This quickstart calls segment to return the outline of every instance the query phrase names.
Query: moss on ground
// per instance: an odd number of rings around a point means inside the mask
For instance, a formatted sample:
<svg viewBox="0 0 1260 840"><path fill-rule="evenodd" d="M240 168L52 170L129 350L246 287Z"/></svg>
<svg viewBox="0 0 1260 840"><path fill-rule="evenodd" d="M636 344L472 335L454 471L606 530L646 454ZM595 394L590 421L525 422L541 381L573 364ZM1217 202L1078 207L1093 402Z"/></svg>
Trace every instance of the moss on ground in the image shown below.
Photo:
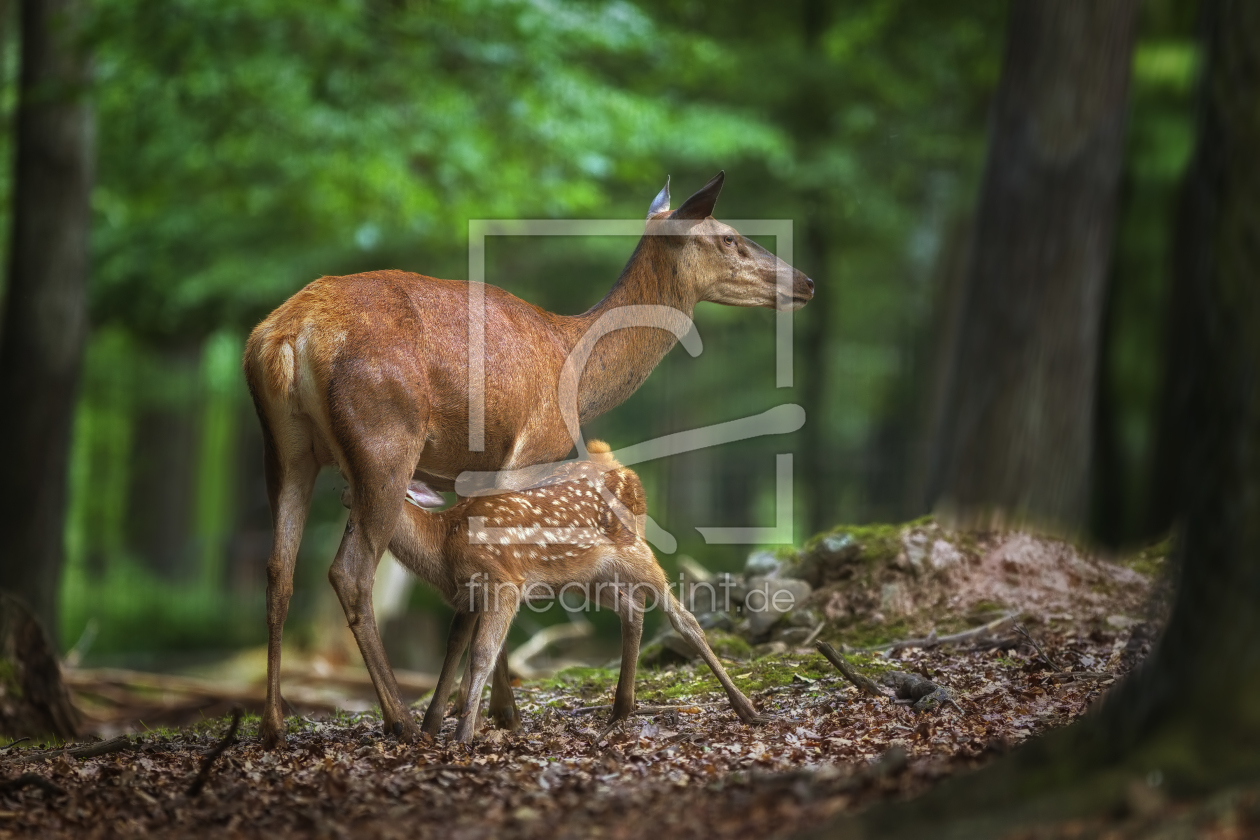
<svg viewBox="0 0 1260 840"><path fill-rule="evenodd" d="M839 525L830 530L815 535L806 542L800 554L807 555L822 549L826 540L847 537L860 547L859 557L868 565L889 562L895 560L901 549L901 535L907 529L930 526L935 523L931 515L903 523L881 523L865 525Z"/></svg>
<svg viewBox="0 0 1260 840"><path fill-rule="evenodd" d="M814 680L838 675L836 669L819 654L770 655L744 662L725 662L728 672L739 688L748 695L791 684L799 678ZM636 678L639 702L665 704L691 700L701 702L724 696L724 690L712 672L701 661L661 670L641 669ZM608 696L615 688L618 672L616 668L571 668L550 679L534 681L531 686L544 690L562 689L571 697L587 698ZM872 677L891 668L888 662L871 654L851 653L846 655L855 666Z"/></svg>
<svg viewBox="0 0 1260 840"><path fill-rule="evenodd" d="M1166 570L1173 551L1173 538L1170 536L1155 544L1142 549L1132 554L1122 556L1118 561L1123 565L1150 578L1156 578L1162 576Z"/></svg>

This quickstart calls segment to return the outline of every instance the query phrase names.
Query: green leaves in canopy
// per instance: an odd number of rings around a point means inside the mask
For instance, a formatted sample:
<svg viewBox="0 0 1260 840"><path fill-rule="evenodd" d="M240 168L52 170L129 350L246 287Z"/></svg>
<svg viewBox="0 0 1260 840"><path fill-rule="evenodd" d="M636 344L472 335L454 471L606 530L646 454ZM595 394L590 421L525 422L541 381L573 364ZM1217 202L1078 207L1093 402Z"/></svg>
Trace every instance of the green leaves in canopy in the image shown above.
<svg viewBox="0 0 1260 840"><path fill-rule="evenodd" d="M662 158L714 165L749 155L773 158L786 149L780 131L734 107L700 105L684 97L635 90L619 81L674 62L703 61L698 51L663 33L630 3L563 0L473 0L469 2L375 2L348 0L264 0L227 4L205 0L104 0L96 6L93 47L96 56L99 159L92 300L96 322L118 321L141 333L162 336L251 323L313 276L342 270L371 248L463 250L468 218L606 214L607 189L615 180L658 184Z"/></svg>

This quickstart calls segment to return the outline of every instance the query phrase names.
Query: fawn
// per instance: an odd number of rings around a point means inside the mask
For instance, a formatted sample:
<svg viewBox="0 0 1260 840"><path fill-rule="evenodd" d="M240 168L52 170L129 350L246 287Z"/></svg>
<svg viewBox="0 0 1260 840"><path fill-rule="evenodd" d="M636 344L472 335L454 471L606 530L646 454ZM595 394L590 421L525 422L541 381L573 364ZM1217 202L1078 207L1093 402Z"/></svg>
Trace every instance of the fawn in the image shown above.
<svg viewBox="0 0 1260 840"><path fill-rule="evenodd" d="M592 460L569 463L545 482L523 490L463 499L441 513L417 510L442 498L421 482L413 481L408 496L416 507L407 506L388 547L400 563L437 589L456 611L438 683L420 729L431 737L438 734L464 648L471 642L469 676L456 733L458 741L469 742L476 731L481 695L520 603L553 598L565 585L583 586L588 597L617 611L621 621L622 647L621 665L610 724L630 716L634 709L634 680L647 598L663 604L672 626L699 652L724 687L736 713L747 724L764 722L747 697L737 688L713 652L698 622L676 599L642 532L647 507L639 476L615 461L606 443L591 440L587 448Z"/></svg>

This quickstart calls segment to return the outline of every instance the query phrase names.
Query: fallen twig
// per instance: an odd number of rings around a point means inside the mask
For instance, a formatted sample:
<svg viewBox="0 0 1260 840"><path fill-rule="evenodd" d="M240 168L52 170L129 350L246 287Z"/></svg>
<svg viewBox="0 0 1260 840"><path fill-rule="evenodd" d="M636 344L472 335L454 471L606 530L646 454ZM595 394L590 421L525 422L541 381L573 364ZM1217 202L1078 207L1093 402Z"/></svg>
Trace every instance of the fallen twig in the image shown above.
<svg viewBox="0 0 1260 840"><path fill-rule="evenodd" d="M36 787L48 794L62 796L66 795L66 791L46 778L34 773L24 773L13 779L0 782L0 794L5 794L15 792L30 786Z"/></svg>
<svg viewBox="0 0 1260 840"><path fill-rule="evenodd" d="M1065 672L1066 670L1047 654L1033 638L1022 624L1016 624L1014 628L1034 649L1043 661L1051 667L1055 672Z"/></svg>
<svg viewBox="0 0 1260 840"><path fill-rule="evenodd" d="M934 631L926 637L901 640L894 642L872 647L858 649L863 652L896 651L910 647L928 649L944 645L952 645L985 637L993 632L1004 624L1018 618L1019 612L1010 613L981 626L969 630L943 636L937 636Z"/></svg>
<svg viewBox="0 0 1260 840"><path fill-rule="evenodd" d="M129 737L124 735L109 740L97 742L76 747L37 752L25 751L9 758L4 764L14 764L35 761L51 761L63 756L70 759L90 758L124 750L134 748L135 744L131 741Z"/></svg>
<svg viewBox="0 0 1260 840"><path fill-rule="evenodd" d="M841 672L843 676L864 693L871 696L888 697L874 681L856 671L848 661L827 642L817 642L816 649Z"/></svg>
<svg viewBox="0 0 1260 840"><path fill-rule="evenodd" d="M228 731L222 740L205 757L197 775L187 790L187 796L193 797L199 794L208 779L210 771L217 760L235 740L243 712L239 706L233 709L231 723Z"/></svg>
<svg viewBox="0 0 1260 840"><path fill-rule="evenodd" d="M65 755L72 758L91 758L132 748L135 746L128 736L123 735L107 740L64 750Z"/></svg>
<svg viewBox="0 0 1260 840"><path fill-rule="evenodd" d="M14 740L7 745L2 749L0 749L0 755L8 754L11 751L19 744L31 740L29 737L22 737Z"/></svg>
<svg viewBox="0 0 1260 840"><path fill-rule="evenodd" d="M692 703L677 705L657 705L639 706L631 713L635 715L649 715L673 712L686 712L691 709L697 709L718 706L728 702L723 700L701 703ZM581 707L570 712L572 714L582 714L600 711L607 711L613 708L612 703L592 706Z"/></svg>

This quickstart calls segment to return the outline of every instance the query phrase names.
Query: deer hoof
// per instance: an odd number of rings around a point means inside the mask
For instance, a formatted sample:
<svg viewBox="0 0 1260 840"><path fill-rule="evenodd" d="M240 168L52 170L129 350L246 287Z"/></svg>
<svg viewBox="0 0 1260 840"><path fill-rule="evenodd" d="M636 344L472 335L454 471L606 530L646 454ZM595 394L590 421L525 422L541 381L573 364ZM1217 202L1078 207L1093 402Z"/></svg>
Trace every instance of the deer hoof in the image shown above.
<svg viewBox="0 0 1260 840"><path fill-rule="evenodd" d="M270 751L283 747L286 741L286 737L282 726L278 727L265 720L264 720L260 727L260 739L263 749Z"/></svg>
<svg viewBox="0 0 1260 840"><path fill-rule="evenodd" d="M511 707L500 709L492 709L491 714L494 721L499 728L514 732L522 727L522 721L514 703Z"/></svg>
<svg viewBox="0 0 1260 840"><path fill-rule="evenodd" d="M384 724L384 732L387 737L391 735L401 743L414 743L419 739L420 733L415 725L406 720L396 720L391 724Z"/></svg>

